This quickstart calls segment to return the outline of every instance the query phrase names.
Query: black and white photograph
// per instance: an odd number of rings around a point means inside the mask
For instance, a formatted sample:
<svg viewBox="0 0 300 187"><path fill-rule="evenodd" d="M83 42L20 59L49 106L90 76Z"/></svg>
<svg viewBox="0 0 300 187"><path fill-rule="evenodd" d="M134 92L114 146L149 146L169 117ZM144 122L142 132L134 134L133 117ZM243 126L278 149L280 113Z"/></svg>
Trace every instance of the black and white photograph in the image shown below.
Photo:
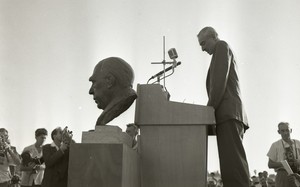
<svg viewBox="0 0 300 187"><path fill-rule="evenodd" d="M0 187L99 187L258 187L289 187L300 186L300 46L300 1L261 0L230 1L180 0L0 0Z"/></svg>

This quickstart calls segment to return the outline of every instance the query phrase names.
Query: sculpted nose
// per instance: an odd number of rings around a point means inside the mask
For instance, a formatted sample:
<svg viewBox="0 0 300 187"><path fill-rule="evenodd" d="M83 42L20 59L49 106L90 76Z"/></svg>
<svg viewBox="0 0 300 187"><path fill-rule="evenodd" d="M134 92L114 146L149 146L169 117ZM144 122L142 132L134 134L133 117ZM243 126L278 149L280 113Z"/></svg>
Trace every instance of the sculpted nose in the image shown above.
<svg viewBox="0 0 300 187"><path fill-rule="evenodd" d="M89 94L91 95L95 94L94 93L92 86L89 90Z"/></svg>

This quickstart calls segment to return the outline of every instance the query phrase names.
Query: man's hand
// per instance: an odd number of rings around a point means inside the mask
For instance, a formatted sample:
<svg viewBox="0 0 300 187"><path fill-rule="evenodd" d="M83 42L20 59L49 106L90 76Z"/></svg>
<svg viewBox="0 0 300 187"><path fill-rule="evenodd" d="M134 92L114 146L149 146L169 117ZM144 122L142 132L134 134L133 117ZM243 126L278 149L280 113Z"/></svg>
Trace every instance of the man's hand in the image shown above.
<svg viewBox="0 0 300 187"><path fill-rule="evenodd" d="M60 147L60 150L64 152L64 151L68 149L68 144L63 142L62 143Z"/></svg>
<svg viewBox="0 0 300 187"><path fill-rule="evenodd" d="M300 175L296 173L295 173L288 175L288 180L290 184L295 184L295 180L298 180L300 183Z"/></svg>
<svg viewBox="0 0 300 187"><path fill-rule="evenodd" d="M294 176L298 181L300 181L300 175L297 173L295 173L290 175Z"/></svg>

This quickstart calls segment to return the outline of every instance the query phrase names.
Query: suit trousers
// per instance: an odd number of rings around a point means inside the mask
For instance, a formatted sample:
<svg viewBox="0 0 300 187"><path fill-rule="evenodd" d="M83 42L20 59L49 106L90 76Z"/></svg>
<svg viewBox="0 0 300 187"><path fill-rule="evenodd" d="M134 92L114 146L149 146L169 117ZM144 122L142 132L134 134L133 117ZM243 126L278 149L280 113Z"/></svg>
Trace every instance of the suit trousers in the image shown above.
<svg viewBox="0 0 300 187"><path fill-rule="evenodd" d="M244 132L244 127L243 123L235 119L231 119L224 122L217 124L216 129L217 142L218 146L220 164L221 176L223 183L223 187L250 187L250 181L249 170L246 156L244 148L242 143Z"/></svg>

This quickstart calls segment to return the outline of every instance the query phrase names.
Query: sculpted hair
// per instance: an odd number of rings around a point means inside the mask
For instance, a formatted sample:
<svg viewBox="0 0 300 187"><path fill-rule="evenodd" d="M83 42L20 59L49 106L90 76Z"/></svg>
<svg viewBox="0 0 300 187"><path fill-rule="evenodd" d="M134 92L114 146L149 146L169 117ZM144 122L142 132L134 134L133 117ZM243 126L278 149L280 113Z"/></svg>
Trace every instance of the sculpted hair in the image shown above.
<svg viewBox="0 0 300 187"><path fill-rule="evenodd" d="M132 87L134 79L134 73L132 67L124 60L118 57L110 57L100 61L101 65L101 71L111 73L117 80L117 81L121 86L122 87L126 88L127 87Z"/></svg>
<svg viewBox="0 0 300 187"><path fill-rule="evenodd" d="M218 34L215 30L214 28L210 27L206 27L204 28L199 32L197 36L199 37L201 34L205 36L206 37L217 39L218 39Z"/></svg>

